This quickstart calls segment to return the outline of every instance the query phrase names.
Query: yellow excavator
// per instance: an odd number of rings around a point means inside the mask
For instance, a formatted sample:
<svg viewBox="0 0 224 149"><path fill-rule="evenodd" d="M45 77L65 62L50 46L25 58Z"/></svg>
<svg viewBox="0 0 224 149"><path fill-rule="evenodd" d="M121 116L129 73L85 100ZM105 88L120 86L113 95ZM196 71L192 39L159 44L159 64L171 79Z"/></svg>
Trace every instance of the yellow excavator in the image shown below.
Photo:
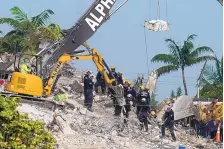
<svg viewBox="0 0 224 149"><path fill-rule="evenodd" d="M82 45L84 46L88 49L89 53L90 54L84 55L71 55L66 53L61 56L58 60L54 69L53 70L45 83L44 82L41 77L41 73L31 74L27 74L19 72L13 72L9 80L5 85L5 91L29 96L40 97L46 97L50 95L51 95L52 89L56 81L57 76L60 71L65 63L67 63L73 60L92 60L95 64L98 70L104 77L105 81L107 85L111 85L115 81L114 77L110 78L109 79L109 74L111 74L110 70L108 66L104 60L101 54L95 49L90 49L88 45L85 43ZM38 63L39 60L41 66L41 58L37 56L36 59L36 64L35 68L37 69ZM37 70L34 72L38 72Z"/></svg>

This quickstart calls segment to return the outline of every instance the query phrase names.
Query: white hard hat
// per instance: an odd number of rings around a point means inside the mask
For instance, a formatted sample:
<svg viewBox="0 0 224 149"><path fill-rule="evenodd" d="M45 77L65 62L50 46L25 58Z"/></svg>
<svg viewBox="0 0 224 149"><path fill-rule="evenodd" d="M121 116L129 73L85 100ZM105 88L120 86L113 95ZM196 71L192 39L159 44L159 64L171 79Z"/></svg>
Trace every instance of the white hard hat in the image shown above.
<svg viewBox="0 0 224 149"><path fill-rule="evenodd" d="M127 95L128 99L129 98L133 96L130 94Z"/></svg>
<svg viewBox="0 0 224 149"><path fill-rule="evenodd" d="M146 102L146 98L142 98L141 100L142 102Z"/></svg>

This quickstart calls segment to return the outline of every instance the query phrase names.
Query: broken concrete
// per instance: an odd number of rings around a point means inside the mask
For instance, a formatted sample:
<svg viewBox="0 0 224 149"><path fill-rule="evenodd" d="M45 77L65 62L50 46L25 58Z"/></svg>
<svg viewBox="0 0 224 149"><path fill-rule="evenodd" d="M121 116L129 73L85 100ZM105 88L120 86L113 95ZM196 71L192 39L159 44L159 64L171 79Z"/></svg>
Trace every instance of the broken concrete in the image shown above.
<svg viewBox="0 0 224 149"><path fill-rule="evenodd" d="M105 107L103 102L94 104L94 112L92 113L85 109L82 103L83 103L83 97L75 100L71 99L67 100L65 104L67 109L61 110L56 110L55 112L57 116L56 119L56 123L52 130L53 135L56 137L58 146L59 149L97 148L108 149L129 149L133 148L144 149L148 148L153 149L163 148L164 149L174 149L181 145L187 148L192 149L197 147L195 146L202 146L209 149L217 147L212 143L208 143L204 140L188 134L183 131L175 131L177 138L178 142L172 142L169 132L167 132L167 138L163 139L159 139L160 131L159 126L149 126L149 131L147 132L141 131L138 129L139 123L133 111L131 111L129 120L127 126L123 124L123 117L113 117L113 107ZM18 107L19 111L24 112L29 114L30 118L42 121L48 124L53 120L53 112L39 107L33 106L27 104L23 104L22 107ZM96 99L101 97L95 96ZM106 101L111 103L111 100Z"/></svg>

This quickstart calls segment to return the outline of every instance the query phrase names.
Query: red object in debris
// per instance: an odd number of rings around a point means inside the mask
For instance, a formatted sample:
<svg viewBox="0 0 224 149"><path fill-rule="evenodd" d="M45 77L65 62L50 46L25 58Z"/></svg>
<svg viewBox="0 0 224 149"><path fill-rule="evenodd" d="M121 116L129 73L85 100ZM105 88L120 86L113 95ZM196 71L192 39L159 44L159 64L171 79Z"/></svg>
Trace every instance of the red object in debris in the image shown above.
<svg viewBox="0 0 224 149"><path fill-rule="evenodd" d="M0 82L0 86L4 85L5 81L1 79Z"/></svg>

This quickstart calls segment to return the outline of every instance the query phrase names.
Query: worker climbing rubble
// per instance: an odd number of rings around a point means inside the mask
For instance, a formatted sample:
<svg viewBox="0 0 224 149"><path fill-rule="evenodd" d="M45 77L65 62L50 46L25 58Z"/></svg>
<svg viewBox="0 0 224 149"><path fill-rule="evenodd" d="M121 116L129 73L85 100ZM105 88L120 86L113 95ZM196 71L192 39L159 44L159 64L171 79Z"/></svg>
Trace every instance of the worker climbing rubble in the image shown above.
<svg viewBox="0 0 224 149"><path fill-rule="evenodd" d="M23 61L20 67L20 72L22 73L26 73L27 74L31 73L32 70L28 67L29 59L25 58L24 60L23 58Z"/></svg>
<svg viewBox="0 0 224 149"><path fill-rule="evenodd" d="M84 77L84 96L85 100L84 98L84 103L88 110L92 112L93 112L92 106L93 100L93 89L94 81L93 83L94 76L92 72L88 70L86 73L86 75Z"/></svg>
<svg viewBox="0 0 224 149"><path fill-rule="evenodd" d="M113 65L111 68L111 74L109 74L111 80L113 77L117 80L118 80L118 75L116 71L116 69Z"/></svg>
<svg viewBox="0 0 224 149"><path fill-rule="evenodd" d="M166 111L163 118L164 119L164 123L162 125L162 130L161 128L162 134L161 138L164 138L165 136L165 128L168 128L171 134L173 141L176 141L176 138L174 132L174 113L171 106L168 105L166 108Z"/></svg>
<svg viewBox="0 0 224 149"><path fill-rule="evenodd" d="M96 93L98 93L98 88L100 85L102 93L104 95L106 91L106 85L103 75L98 71L96 78L97 83L96 81L95 86Z"/></svg>
<svg viewBox="0 0 224 149"><path fill-rule="evenodd" d="M148 130L148 118L149 114L148 113L150 112L149 109L150 111L149 106L150 108L149 104L150 106L149 99L149 95L147 91L145 90L144 86L140 86L140 90L137 96L137 113L136 113L139 120L141 122L140 127L141 127L140 129L142 130L144 125L146 133Z"/></svg>
<svg viewBox="0 0 224 149"><path fill-rule="evenodd" d="M123 77L121 72L118 72L118 76L117 80L118 84L122 84L123 86Z"/></svg>
<svg viewBox="0 0 224 149"><path fill-rule="evenodd" d="M132 99L133 104L133 107L135 107L136 103L136 92L134 88L134 86L135 85L131 84L127 92L127 94L131 94L132 96L133 101Z"/></svg>

